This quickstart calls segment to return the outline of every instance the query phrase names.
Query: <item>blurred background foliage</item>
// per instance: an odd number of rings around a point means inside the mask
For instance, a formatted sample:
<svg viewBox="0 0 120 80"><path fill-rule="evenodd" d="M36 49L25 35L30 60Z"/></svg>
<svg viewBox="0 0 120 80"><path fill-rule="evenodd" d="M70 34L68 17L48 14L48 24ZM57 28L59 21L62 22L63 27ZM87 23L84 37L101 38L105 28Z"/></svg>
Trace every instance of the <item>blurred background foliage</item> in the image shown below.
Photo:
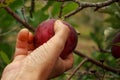
<svg viewBox="0 0 120 80"><path fill-rule="evenodd" d="M104 64L106 64L112 67L116 68L120 68L120 61L112 56L110 50L111 46L111 42L115 35L120 29L120 21L119 23L120 17L120 4L116 3L101 9L95 12L94 8L90 8L84 9L83 10L67 19L65 20L70 23L71 23L78 33L80 33L79 38L78 44L76 48L76 49L89 56L99 61L104 60ZM61 2L57 2L53 0L46 1L40 0L35 0L35 10L32 11L32 14L30 14L31 4L31 0L14 0L14 2L10 3L9 6L15 13L19 15L19 16L23 21L25 17L25 19L29 24L36 28L38 24L47 19L53 18L57 18L58 19L59 12L60 10ZM0 74L1 76L2 72L6 65L10 63L12 59L13 54L14 54L16 38L18 32L24 27L9 14L6 12L4 8L0 8ZM116 74L109 71L107 71L89 62L86 62L74 76L71 80L120 80L120 78L119 74ZM74 55L75 59L73 68L64 74L57 78L53 79L54 80L66 80L75 67L83 60L83 58L76 55ZM66 2L64 5L62 16L63 16L69 13L77 8L79 6L75 3L71 2ZM106 0L80 0L82 1L95 2L104 1ZM109 52L101 52L100 49L102 49L107 51ZM104 74L104 79L101 79L101 75L102 77ZM24 9L24 15L22 11L20 10Z"/></svg>

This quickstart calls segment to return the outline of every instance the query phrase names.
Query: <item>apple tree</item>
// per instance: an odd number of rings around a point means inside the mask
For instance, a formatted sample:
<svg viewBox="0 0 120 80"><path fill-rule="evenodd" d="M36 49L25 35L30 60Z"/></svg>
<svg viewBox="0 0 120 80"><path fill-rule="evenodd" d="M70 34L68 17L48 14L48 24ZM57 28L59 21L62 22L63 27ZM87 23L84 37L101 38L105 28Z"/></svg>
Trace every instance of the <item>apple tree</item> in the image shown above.
<svg viewBox="0 0 120 80"><path fill-rule="evenodd" d="M74 63L73 68L66 72L62 75L52 80L120 80L120 43L119 45L120 39L120 8L120 0L18 0L20 1L14 0L0 0L0 77L2 74L2 72L6 65L10 63L12 59L14 52L17 33L23 28L27 28L28 29L34 34L34 32L36 28L41 22L45 20L54 18L55 19L61 19L70 23L77 32L78 34L78 42L76 48L73 52L74 56Z"/></svg>

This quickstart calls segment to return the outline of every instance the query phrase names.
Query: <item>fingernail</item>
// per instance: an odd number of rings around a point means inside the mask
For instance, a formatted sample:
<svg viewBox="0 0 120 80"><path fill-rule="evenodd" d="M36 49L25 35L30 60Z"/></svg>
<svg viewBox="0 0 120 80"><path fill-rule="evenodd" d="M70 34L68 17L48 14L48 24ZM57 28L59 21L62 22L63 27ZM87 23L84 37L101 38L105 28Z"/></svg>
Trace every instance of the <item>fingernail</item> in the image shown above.
<svg viewBox="0 0 120 80"><path fill-rule="evenodd" d="M63 25L62 21L60 20L58 20L56 21L57 25Z"/></svg>
<svg viewBox="0 0 120 80"><path fill-rule="evenodd" d="M26 31L24 32L28 31L26 32L30 31L26 28L22 28L24 29L21 29L21 31Z"/></svg>

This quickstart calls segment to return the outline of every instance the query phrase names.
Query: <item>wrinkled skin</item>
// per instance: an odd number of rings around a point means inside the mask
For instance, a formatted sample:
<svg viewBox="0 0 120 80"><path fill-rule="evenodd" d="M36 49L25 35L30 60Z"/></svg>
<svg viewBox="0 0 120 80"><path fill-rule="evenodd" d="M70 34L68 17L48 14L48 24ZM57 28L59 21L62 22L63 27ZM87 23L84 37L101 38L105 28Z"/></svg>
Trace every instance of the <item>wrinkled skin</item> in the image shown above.
<svg viewBox="0 0 120 80"><path fill-rule="evenodd" d="M49 40L53 35L54 37L55 32L54 34L54 24L56 20L57 19L49 19L47 20L42 22L38 27L35 32L34 42L36 49L38 47ZM62 59L64 59L70 54L68 53L72 53L75 48L77 44L77 40L78 40L77 34L73 27L71 25L64 21L62 21L70 30L70 32L67 40L65 44L65 46L60 56L61 56ZM63 37L65 35L64 33ZM62 39L62 36L61 37Z"/></svg>
<svg viewBox="0 0 120 80"><path fill-rule="evenodd" d="M60 56L61 53L64 48L65 43L68 37L69 31L70 31L67 26L66 26L59 20L57 20L54 25L54 28L55 34L52 38L42 45L35 49L34 45L33 44L33 37L32 33L31 33L26 29L22 29L18 34L16 45L15 53L13 61L8 65L6 67L3 72L1 80L49 80L47 79L55 77L63 73L67 70L71 68L73 64L73 55L71 54L68 55L66 59L63 60ZM62 35L62 40L61 38ZM63 35L64 33L64 37Z"/></svg>

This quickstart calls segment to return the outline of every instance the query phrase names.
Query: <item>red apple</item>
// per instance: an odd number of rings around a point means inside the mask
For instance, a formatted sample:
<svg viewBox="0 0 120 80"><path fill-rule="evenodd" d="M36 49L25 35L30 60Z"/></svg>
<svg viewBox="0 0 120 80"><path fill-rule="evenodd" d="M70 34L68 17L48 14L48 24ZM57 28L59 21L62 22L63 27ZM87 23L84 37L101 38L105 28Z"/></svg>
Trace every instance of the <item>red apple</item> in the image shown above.
<svg viewBox="0 0 120 80"><path fill-rule="evenodd" d="M55 32L54 34L54 24L56 20L57 19L48 19L50 20L43 21L37 28L35 32L34 38L34 42L35 48L39 47L41 45L46 42L53 36L54 36ZM77 34L73 27L68 23L64 21L62 22L69 27L70 31L69 35L63 50L60 56L62 59L65 59L68 55L69 54L74 50L77 44L77 40L78 40Z"/></svg>
<svg viewBox="0 0 120 80"><path fill-rule="evenodd" d="M112 42L112 46L111 50L112 54L115 58L120 58L120 32L118 32L114 38Z"/></svg>

